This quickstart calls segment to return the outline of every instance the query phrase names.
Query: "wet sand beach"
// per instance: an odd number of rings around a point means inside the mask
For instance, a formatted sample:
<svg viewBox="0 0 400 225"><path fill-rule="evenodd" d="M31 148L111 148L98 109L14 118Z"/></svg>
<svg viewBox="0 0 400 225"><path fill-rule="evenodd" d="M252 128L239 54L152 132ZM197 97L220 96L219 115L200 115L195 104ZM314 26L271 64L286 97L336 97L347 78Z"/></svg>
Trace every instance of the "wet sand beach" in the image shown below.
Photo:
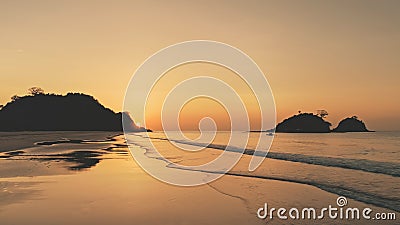
<svg viewBox="0 0 400 225"><path fill-rule="evenodd" d="M106 132L97 132L93 133L62 133L33 136L31 140L37 144L25 144L20 147L14 146L11 151L3 151L0 155L0 219L2 225L37 224L43 225L58 224L267 224L320 224L322 220L293 220L283 221L276 218L264 221L256 217L257 209L267 203L271 207L311 207L320 208L336 204L337 195L310 185L281 181L274 179L260 179L252 177L226 175L211 183L195 187L180 187L164 183L150 176L139 167L129 152L122 135ZM280 166L286 167L279 160L267 159L261 167L273 174ZM349 198L348 200L352 207L371 207L374 211L389 212L389 210L360 202ZM330 220L329 224L369 224L364 220ZM19 139L18 135L8 134L9 141L14 137ZM243 156L243 164L247 164L248 156ZM395 224L394 221L382 221L386 224ZM241 168L239 163L235 169Z"/></svg>

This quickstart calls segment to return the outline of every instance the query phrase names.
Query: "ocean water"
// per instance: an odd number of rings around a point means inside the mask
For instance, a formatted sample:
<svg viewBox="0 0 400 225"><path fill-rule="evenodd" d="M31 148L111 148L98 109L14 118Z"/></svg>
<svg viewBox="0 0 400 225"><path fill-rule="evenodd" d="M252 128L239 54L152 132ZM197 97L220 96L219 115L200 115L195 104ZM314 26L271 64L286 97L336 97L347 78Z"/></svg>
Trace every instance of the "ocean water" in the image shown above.
<svg viewBox="0 0 400 225"><path fill-rule="evenodd" d="M289 224L320 224L326 221L298 220L294 221L260 220L256 217L256 211L266 203L273 207L297 208L310 207L322 208L331 204L335 206L338 195L345 196L349 204L345 207L372 208L374 212L399 212L400 193L399 184L399 133L389 132L334 134L278 134L274 137L265 134L240 132L234 133L228 156L240 156L239 162L226 174L210 169L202 171L183 169L181 165L201 165L217 158L223 153L231 135L227 132L209 133L185 132L186 140L173 132L168 140L162 132L147 133L135 133L127 135L130 151L133 156L149 162L147 166L166 174L176 175L175 171L183 171L181 179L187 181L194 177L207 178L215 174L224 176L211 183L189 188L169 185L152 178L141 169L128 153L123 136L115 133L99 132L26 132L20 133L2 133L0 140L3 150L0 154L0 224L97 224L130 224L134 223L145 224L196 224L223 224ZM260 139L267 142L273 140L272 147L262 164L253 172L247 170L255 146ZM376 224L376 220L332 220L328 224ZM240 144L247 141L245 154L240 154ZM399 224L394 221L379 221L380 224ZM67 220L59 220L65 217L65 212L71 212ZM187 151L177 147L185 147Z"/></svg>
<svg viewBox="0 0 400 225"><path fill-rule="evenodd" d="M171 164L186 165L201 165L215 159L229 146L228 150L234 154L239 154L243 143L245 143L245 154L240 161L227 175L232 176L243 176L258 179L271 179L311 185L332 193L345 196L359 201L400 212L400 132L343 133L313 134L294 134L278 133L273 136L269 136L264 133L235 132L234 139L230 143L231 132L219 132L215 134L210 132L185 132L183 138L176 133L169 133L168 138L162 131L145 134L128 134L127 139L129 144L139 146L144 150L140 153L150 160L158 160L161 166L167 167L172 170L180 169L179 166L171 166ZM260 140L266 142L272 141L272 145L264 161L258 169L252 172L248 171L249 160ZM207 173L218 173L218 171L201 171ZM183 146L187 151L181 150Z"/></svg>

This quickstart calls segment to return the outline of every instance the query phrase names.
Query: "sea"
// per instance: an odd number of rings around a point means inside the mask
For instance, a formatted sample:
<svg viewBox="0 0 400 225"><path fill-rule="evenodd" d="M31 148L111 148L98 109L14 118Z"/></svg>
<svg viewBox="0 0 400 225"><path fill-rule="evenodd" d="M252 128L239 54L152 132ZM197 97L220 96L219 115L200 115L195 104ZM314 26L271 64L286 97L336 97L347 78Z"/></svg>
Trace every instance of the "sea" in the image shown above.
<svg viewBox="0 0 400 225"><path fill-rule="evenodd" d="M207 173L223 173L228 176L243 176L261 180L268 179L311 185L326 191L352 199L400 212L400 132L333 133L318 133L313 134L297 133L274 133L276 134L249 132L195 132L171 132L133 133L125 135L130 146L136 146L130 150L134 157L145 156L143 160L159 161L159 165L172 170L179 170L188 166L194 166L203 165L218 158L223 152L228 152L232 155L241 155L241 161L227 171L201 171ZM257 148L256 156L265 158L262 164L254 171L248 171L248 162ZM257 147L258 143L268 143L264 146Z"/></svg>

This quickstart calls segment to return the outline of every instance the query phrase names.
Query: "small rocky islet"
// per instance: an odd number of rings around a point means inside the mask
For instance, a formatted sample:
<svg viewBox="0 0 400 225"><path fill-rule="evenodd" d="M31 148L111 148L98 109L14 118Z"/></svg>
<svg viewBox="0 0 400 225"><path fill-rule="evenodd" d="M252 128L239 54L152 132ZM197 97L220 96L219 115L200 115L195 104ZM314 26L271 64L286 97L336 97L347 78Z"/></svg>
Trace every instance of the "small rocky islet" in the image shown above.
<svg viewBox="0 0 400 225"><path fill-rule="evenodd" d="M275 132L288 133L319 133L342 132L371 132L366 127L365 123L356 116L346 118L339 122L338 126L334 129L330 129L331 123L324 120L324 115L309 113L300 113L284 120L276 126Z"/></svg>

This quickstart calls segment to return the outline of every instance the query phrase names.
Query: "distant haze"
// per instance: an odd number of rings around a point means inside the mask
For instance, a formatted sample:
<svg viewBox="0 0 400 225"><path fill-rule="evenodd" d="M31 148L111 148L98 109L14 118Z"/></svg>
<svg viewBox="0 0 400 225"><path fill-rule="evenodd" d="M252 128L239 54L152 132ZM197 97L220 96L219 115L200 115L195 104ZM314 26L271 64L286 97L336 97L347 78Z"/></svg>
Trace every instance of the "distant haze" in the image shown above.
<svg viewBox="0 0 400 225"><path fill-rule="evenodd" d="M266 75L274 93L277 109L277 123L298 112L315 112L319 109L326 109L329 113L327 118L335 127L342 118L357 115L372 130L400 130L400 107L399 103L400 65L400 1L372 1L368 0L348 1L158 1L40 1L0 1L0 105L9 101L14 94L24 95L29 87L40 86L47 92L64 94L68 92L82 92L95 96L101 103L115 111L121 111L126 87L136 68L148 57L160 49L178 42L196 39L208 39L223 42L239 48L252 57ZM197 105L184 109L181 122L183 129L197 129L197 119L205 115L201 104L207 104L199 101ZM203 67L175 70L177 74L187 73L200 75L215 69ZM226 112L217 106L214 115L221 127L228 128ZM157 119L154 119L152 126L158 128ZM156 118L158 112L148 112ZM255 120L259 119L254 113ZM170 82L175 80L167 78Z"/></svg>

